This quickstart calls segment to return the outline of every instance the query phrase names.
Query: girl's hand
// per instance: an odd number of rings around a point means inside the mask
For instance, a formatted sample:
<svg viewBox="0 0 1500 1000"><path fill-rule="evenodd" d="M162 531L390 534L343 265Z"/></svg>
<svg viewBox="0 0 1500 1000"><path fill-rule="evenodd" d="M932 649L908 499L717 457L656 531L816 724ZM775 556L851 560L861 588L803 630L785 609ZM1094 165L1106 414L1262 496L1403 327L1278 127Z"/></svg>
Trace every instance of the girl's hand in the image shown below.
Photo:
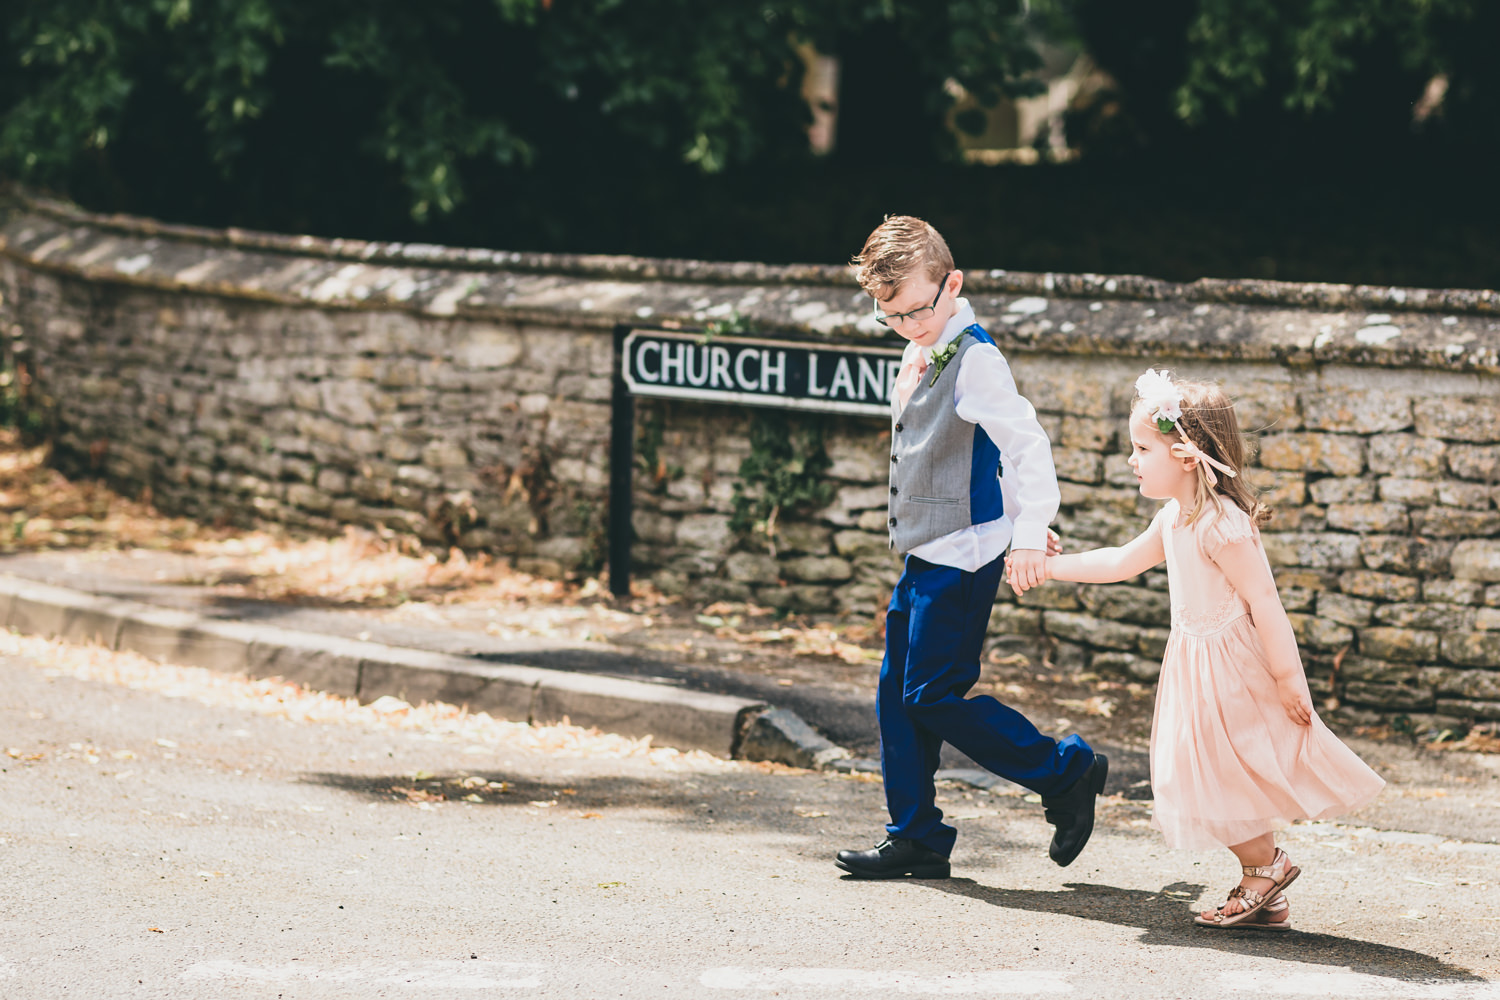
<svg viewBox="0 0 1500 1000"><path fill-rule="evenodd" d="M1062 554L1063 550L1061 541L1059 536L1055 530L1049 528L1047 532L1047 540L1046 555L1050 557Z"/></svg>
<svg viewBox="0 0 1500 1000"><path fill-rule="evenodd" d="M1301 726L1310 725L1312 714L1310 695L1304 680L1299 677L1278 681L1278 692L1283 707L1289 719Z"/></svg>

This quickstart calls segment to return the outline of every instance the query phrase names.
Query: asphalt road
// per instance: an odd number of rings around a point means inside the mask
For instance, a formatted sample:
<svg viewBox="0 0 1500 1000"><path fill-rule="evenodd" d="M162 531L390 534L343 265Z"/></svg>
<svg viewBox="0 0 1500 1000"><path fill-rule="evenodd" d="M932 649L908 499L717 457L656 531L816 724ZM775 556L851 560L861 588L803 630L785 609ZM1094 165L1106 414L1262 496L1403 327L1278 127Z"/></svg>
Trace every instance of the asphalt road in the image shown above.
<svg viewBox="0 0 1500 1000"><path fill-rule="evenodd" d="M1489 830L1414 833L1328 824L1294 826L1283 842L1305 874L1291 893L1297 930L1283 935L1198 930L1188 922L1191 904L1218 902L1237 876L1228 852L1168 852L1146 824L1147 804L1120 799L1104 808L1095 841L1069 870L1050 865L1040 807L1018 795L994 795L954 784L942 793L961 833L951 881L868 883L844 879L830 862L836 848L872 844L883 820L879 784L842 775L779 771L692 755L620 753L620 741L533 737L479 726L400 728L364 713L315 721L280 716L273 692L254 699L196 682L154 691L72 676L22 654L0 657L0 997L10 1000L62 997L854 997L939 996L1500 998L1500 848ZM1465 814L1484 824L1495 815L1477 803Z"/></svg>

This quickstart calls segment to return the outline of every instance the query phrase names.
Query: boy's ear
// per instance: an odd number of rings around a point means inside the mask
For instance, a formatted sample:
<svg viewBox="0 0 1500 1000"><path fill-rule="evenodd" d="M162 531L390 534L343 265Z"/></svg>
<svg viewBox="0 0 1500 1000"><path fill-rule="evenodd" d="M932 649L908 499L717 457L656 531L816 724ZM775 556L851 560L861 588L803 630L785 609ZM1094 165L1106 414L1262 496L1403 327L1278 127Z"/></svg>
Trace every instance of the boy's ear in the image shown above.
<svg viewBox="0 0 1500 1000"><path fill-rule="evenodd" d="M950 297L957 297L961 291L963 284L963 271L954 269L950 275L948 280Z"/></svg>

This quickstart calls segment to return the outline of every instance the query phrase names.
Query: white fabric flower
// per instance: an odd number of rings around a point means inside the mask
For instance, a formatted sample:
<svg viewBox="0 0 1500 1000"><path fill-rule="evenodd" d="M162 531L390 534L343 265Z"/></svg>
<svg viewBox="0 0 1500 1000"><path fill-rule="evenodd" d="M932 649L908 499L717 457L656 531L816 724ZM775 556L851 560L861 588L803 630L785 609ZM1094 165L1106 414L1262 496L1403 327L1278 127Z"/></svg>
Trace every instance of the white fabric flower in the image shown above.
<svg viewBox="0 0 1500 1000"><path fill-rule="evenodd" d="M1181 393L1165 372L1149 369L1136 379L1135 390L1147 413L1163 434L1171 432L1181 417Z"/></svg>

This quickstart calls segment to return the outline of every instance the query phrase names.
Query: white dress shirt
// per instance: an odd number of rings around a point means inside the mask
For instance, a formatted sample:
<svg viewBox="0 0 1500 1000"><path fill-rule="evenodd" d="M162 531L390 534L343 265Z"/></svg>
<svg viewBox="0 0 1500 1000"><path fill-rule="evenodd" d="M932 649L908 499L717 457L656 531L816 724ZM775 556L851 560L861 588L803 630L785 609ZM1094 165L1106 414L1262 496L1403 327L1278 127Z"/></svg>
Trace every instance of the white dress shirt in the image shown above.
<svg viewBox="0 0 1500 1000"><path fill-rule="evenodd" d="M1030 402L1018 393L1010 367L996 346L979 342L964 353L955 383L954 400L958 417L980 426L1001 451L1003 516L995 520L962 528L913 548L909 553L932 563L974 573L1009 548L1046 550L1048 527L1058 511L1060 500L1050 442ZM903 365L913 361L920 350L930 366L932 356L976 322L969 301L959 297L955 314L949 319L938 342L927 348L908 341L902 360ZM899 417L902 405L894 393L891 402L893 415Z"/></svg>

